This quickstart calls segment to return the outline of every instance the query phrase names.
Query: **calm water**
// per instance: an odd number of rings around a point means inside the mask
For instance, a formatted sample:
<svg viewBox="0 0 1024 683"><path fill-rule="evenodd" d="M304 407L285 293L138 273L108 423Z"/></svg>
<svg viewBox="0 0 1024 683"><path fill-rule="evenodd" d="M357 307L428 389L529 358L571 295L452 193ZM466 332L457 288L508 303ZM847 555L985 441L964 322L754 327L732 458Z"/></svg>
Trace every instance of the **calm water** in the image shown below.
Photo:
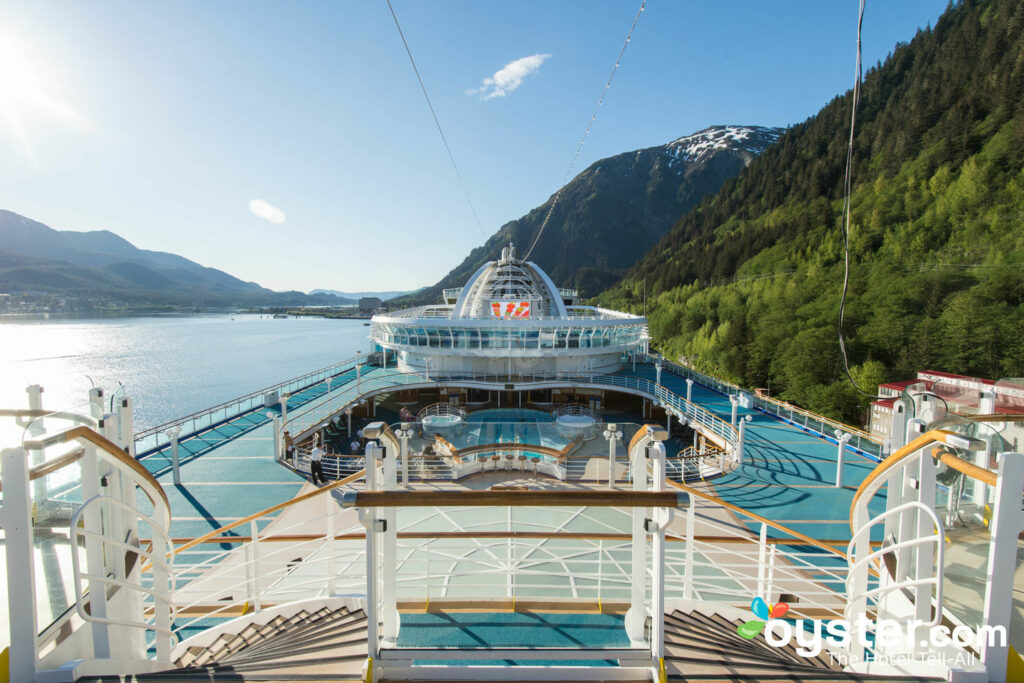
<svg viewBox="0 0 1024 683"><path fill-rule="evenodd" d="M84 411L91 380L105 389L108 398L121 382L134 401L136 432L348 358L369 348L369 329L363 321L310 318L277 319L243 314L213 314L209 315L17 322L0 322L0 407L27 407L26 386L33 383L44 386L43 407Z"/></svg>

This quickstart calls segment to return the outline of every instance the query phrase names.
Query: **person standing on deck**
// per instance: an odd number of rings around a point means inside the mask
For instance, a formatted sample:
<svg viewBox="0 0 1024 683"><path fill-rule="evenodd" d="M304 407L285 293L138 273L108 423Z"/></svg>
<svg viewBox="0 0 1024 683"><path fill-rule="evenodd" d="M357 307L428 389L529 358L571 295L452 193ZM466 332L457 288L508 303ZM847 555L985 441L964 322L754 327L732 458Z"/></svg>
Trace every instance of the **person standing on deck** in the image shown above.
<svg viewBox="0 0 1024 683"><path fill-rule="evenodd" d="M311 479L313 484L318 486L322 483L327 483L323 476L321 462L324 452L322 448L318 445L315 445L310 454L311 466Z"/></svg>

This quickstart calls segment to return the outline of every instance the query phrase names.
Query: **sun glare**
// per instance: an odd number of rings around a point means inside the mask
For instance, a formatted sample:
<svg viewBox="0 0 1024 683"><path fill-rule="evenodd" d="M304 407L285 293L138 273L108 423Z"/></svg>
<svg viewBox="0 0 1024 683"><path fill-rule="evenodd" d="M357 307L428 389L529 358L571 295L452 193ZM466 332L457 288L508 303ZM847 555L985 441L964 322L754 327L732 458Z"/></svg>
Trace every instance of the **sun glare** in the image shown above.
<svg viewBox="0 0 1024 683"><path fill-rule="evenodd" d="M28 130L55 124L78 131L92 131L92 126L77 110L56 94L55 71L39 54L17 36L7 33L0 33L0 125L5 126L31 165L38 169L40 165Z"/></svg>
<svg viewBox="0 0 1024 683"><path fill-rule="evenodd" d="M33 67L33 61L25 50L9 36L3 36L0 40L0 100L4 100L9 103L30 102L36 97L40 83L40 79Z"/></svg>

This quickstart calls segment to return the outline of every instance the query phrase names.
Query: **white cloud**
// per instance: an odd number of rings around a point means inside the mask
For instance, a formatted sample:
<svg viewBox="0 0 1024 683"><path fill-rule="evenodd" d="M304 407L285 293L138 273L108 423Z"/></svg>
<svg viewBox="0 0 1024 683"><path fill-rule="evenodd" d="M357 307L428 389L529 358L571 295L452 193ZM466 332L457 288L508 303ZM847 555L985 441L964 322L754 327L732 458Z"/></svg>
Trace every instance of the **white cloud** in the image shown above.
<svg viewBox="0 0 1024 683"><path fill-rule="evenodd" d="M551 55L547 54L535 54L512 61L491 76L484 79L481 87L466 91L468 95L481 94L481 99L489 99L506 96L520 86L526 76L538 71L540 67Z"/></svg>
<svg viewBox="0 0 1024 683"><path fill-rule="evenodd" d="M286 222L286 216L283 211L276 207L261 199L255 199L250 202L249 207L252 213L273 223L280 224Z"/></svg>

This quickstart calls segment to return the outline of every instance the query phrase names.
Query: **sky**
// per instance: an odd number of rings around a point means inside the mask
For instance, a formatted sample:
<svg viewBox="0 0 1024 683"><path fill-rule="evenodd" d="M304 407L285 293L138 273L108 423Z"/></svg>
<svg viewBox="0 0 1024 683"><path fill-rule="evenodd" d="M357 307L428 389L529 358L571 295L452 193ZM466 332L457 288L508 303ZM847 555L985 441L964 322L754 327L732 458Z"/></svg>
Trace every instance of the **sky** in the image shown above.
<svg viewBox="0 0 1024 683"><path fill-rule="evenodd" d="M38 2L0 0L0 206L61 230L112 230L141 248L172 252L273 289L402 290L433 284L503 225L544 202L561 184L638 8L639 2L592 0L535 1L391 0L479 219L478 226L431 116L385 0L276 2L268 0L130 2L61 0ZM649 0L571 175L612 154L658 145L716 124L784 126L803 121L853 84L857 0L729 1ZM867 5L862 45L868 67L938 18L948 0L875 0Z"/></svg>

